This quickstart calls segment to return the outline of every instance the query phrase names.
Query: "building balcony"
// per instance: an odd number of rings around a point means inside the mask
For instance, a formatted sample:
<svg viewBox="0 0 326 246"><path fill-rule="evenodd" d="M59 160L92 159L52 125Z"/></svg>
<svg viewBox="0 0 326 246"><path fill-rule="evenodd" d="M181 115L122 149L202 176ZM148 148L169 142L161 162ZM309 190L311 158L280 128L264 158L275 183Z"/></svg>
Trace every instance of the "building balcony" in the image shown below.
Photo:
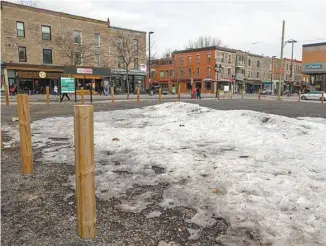
<svg viewBox="0 0 326 246"><path fill-rule="evenodd" d="M244 78L244 74L238 73L237 73L235 77L237 81L238 80L243 80Z"/></svg>
<svg viewBox="0 0 326 246"><path fill-rule="evenodd" d="M236 61L236 67L244 67L244 61Z"/></svg>

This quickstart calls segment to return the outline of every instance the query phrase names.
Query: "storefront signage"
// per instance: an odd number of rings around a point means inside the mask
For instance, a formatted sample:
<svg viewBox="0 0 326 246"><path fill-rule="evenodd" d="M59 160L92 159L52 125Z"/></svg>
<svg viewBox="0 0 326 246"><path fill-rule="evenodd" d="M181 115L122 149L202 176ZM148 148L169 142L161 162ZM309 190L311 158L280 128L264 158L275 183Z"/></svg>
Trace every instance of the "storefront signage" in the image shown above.
<svg viewBox="0 0 326 246"><path fill-rule="evenodd" d="M39 74L40 79L41 78L45 78L46 77L46 73L44 71L40 71Z"/></svg>
<svg viewBox="0 0 326 246"><path fill-rule="evenodd" d="M61 93L75 93L75 80L74 78L66 77L61 77Z"/></svg>
<svg viewBox="0 0 326 246"><path fill-rule="evenodd" d="M322 69L322 64L306 64L306 69Z"/></svg>
<svg viewBox="0 0 326 246"><path fill-rule="evenodd" d="M77 74L93 74L93 72L92 68L77 68Z"/></svg>

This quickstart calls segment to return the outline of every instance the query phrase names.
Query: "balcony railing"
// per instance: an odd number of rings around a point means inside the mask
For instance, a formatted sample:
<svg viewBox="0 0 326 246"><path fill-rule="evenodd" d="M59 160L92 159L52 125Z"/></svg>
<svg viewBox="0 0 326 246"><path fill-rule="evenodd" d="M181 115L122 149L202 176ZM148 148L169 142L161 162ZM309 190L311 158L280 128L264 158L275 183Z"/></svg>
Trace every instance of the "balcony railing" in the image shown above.
<svg viewBox="0 0 326 246"><path fill-rule="evenodd" d="M237 61L236 63L236 67L243 67L244 65L244 61Z"/></svg>
<svg viewBox="0 0 326 246"><path fill-rule="evenodd" d="M236 76L236 80L243 80L244 78L244 74L237 73Z"/></svg>

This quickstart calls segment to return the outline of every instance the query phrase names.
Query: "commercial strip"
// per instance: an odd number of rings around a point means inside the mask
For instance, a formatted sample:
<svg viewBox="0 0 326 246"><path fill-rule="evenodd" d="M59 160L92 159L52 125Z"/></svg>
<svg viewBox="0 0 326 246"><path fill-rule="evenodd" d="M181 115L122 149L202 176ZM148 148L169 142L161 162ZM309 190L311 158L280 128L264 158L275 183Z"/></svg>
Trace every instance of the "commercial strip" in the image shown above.
<svg viewBox="0 0 326 246"><path fill-rule="evenodd" d="M319 91L326 90L326 42L319 43L307 44L303 45L302 57L303 69L304 74L309 76L309 83L311 90L315 90Z"/></svg>

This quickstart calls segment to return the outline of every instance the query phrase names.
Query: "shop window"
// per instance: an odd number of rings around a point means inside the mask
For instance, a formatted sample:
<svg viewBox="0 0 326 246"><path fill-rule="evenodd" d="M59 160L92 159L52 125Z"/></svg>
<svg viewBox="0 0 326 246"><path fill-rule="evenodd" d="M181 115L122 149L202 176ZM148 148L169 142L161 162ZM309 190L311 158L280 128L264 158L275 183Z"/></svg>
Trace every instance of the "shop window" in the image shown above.
<svg viewBox="0 0 326 246"><path fill-rule="evenodd" d="M52 49L43 49L43 63L46 64L52 64Z"/></svg>
<svg viewBox="0 0 326 246"><path fill-rule="evenodd" d="M16 22L17 36L20 37L25 37L25 31L24 22Z"/></svg>
<svg viewBox="0 0 326 246"><path fill-rule="evenodd" d="M42 40L51 40L51 28L50 26L46 26L42 25L41 28L42 36Z"/></svg>
<svg viewBox="0 0 326 246"><path fill-rule="evenodd" d="M187 87L187 90L190 91L192 90L192 84L190 83L186 83Z"/></svg>
<svg viewBox="0 0 326 246"><path fill-rule="evenodd" d="M205 82L205 86L206 90L211 90L212 89L212 85L211 82Z"/></svg>
<svg viewBox="0 0 326 246"><path fill-rule="evenodd" d="M164 89L162 88L168 89L168 83L161 83L160 85L162 89Z"/></svg>
<svg viewBox="0 0 326 246"><path fill-rule="evenodd" d="M27 62L26 47L20 47L22 46L18 47L19 58L19 62Z"/></svg>

